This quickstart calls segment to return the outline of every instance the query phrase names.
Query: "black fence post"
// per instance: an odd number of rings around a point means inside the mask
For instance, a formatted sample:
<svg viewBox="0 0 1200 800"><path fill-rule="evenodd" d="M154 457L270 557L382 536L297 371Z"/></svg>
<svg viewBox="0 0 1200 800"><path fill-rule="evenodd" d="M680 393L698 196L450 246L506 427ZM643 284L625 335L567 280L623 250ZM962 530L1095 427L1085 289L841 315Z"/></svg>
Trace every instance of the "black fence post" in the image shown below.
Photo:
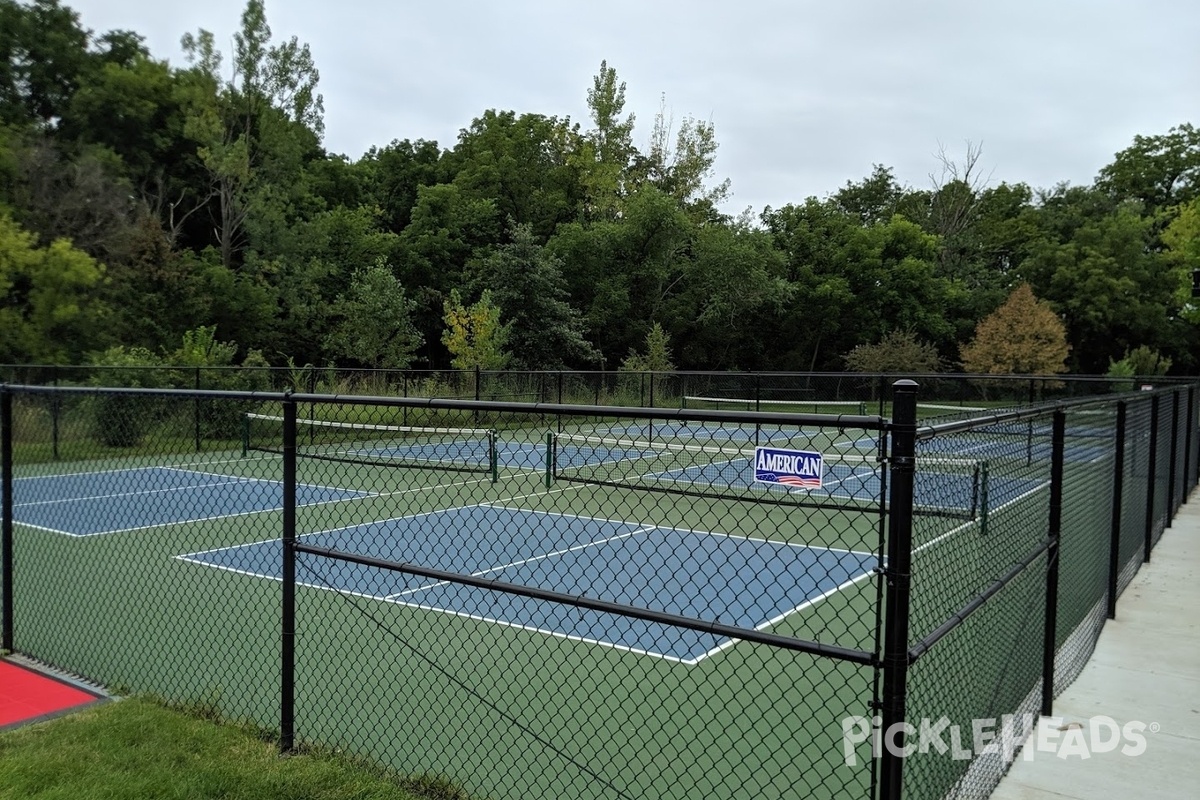
<svg viewBox="0 0 1200 800"><path fill-rule="evenodd" d="M1143 562L1148 563L1151 557L1155 519L1154 513L1156 477L1159 416L1159 397L1156 393L1151 399L1151 414L1147 477Z"/></svg>
<svg viewBox="0 0 1200 800"><path fill-rule="evenodd" d="M1127 405L1125 401L1118 401L1117 406L1115 441L1113 495L1110 532L1107 610L1107 618L1115 619L1120 565L1120 550L1123 509L1123 490Z"/></svg>
<svg viewBox="0 0 1200 800"><path fill-rule="evenodd" d="M2 604L3 624L0 647L9 652L14 651L13 636L13 478L12 394L6 386L0 386L0 481L3 497L0 530L0 555L3 590Z"/></svg>
<svg viewBox="0 0 1200 800"><path fill-rule="evenodd" d="M1065 412L1059 410L1054 413L1052 429L1052 453L1047 564L1045 596L1041 714L1048 717L1052 715L1054 691L1060 546L1064 471L1065 431Z"/></svg>
<svg viewBox="0 0 1200 800"><path fill-rule="evenodd" d="M1187 392L1187 402L1185 424L1183 468L1183 492L1182 503L1186 502L1190 493L1193 463L1192 459L1195 412L1194 401L1195 386L1189 386Z"/></svg>
<svg viewBox="0 0 1200 800"><path fill-rule="evenodd" d="M196 452L200 452L202 447L201 442L201 419L202 413L201 404L201 400L198 395L194 401L194 428L195 446ZM198 365L195 369L194 380L194 388L197 392L201 390L202 382L201 368Z"/></svg>
<svg viewBox="0 0 1200 800"><path fill-rule="evenodd" d="M1179 443L1177 433L1179 429L1180 395L1178 390L1173 389L1172 393L1170 449L1167 488L1167 515L1165 523L1166 527L1171 527L1176 509L1178 471L1177 464Z"/></svg>
<svg viewBox="0 0 1200 800"><path fill-rule="evenodd" d="M296 521L295 517L296 497L296 402L289 397L283 401L283 460L282 559L282 626L281 656L280 751L286 753L294 749L295 645L295 565Z"/></svg>
<svg viewBox="0 0 1200 800"><path fill-rule="evenodd" d="M880 757L880 800L900 800L903 788L903 756L906 709L911 564L918 384L910 380L901 380L894 383L893 409L889 471L891 479L888 503L890 515L884 568L886 613L882 659L883 681L881 704L883 747Z"/></svg>
<svg viewBox="0 0 1200 800"><path fill-rule="evenodd" d="M60 451L59 446L60 434L59 430L60 416L60 398L57 392L51 396L52 439L52 456L55 461L60 460ZM59 371L56 365L52 371L53 379L52 383L56 389L59 384Z"/></svg>

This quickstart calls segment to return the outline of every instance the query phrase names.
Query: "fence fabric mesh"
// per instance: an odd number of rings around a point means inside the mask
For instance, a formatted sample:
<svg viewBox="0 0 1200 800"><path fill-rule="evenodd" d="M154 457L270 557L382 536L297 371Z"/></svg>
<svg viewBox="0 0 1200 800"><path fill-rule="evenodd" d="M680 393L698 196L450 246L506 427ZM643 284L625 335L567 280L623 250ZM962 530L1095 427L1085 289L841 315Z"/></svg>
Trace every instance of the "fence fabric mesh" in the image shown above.
<svg viewBox="0 0 1200 800"><path fill-rule="evenodd" d="M938 742L903 759L903 797L987 797L1020 748L1025 724L1080 672L1114 603L1197 480L1198 432L1194 386L1013 407L1013 389L940 381L921 388L911 429L877 413L896 409L880 377L530 373L501 376L467 372L433 378L428 396L289 394L230 386L214 391L15 385L3 386L5 647L122 692L145 692L279 732L282 742L336 748L401 774L457 786L473 797L895 797L884 747L878 747L879 709L895 708L885 644L895 574L884 555L907 519L911 568L905 597L904 720L938 730ZM971 740L978 720L994 720L1000 747L986 749ZM295 375L298 392L348 376ZM913 467L895 456L900 436L913 436ZM368 373L355 382L395 388L394 377ZM997 397L985 406L966 406L967 395ZM417 379L402 374L400 391L416 393ZM1049 668L1042 636L1054 624ZM1052 387L1025 383L1025 400Z"/></svg>

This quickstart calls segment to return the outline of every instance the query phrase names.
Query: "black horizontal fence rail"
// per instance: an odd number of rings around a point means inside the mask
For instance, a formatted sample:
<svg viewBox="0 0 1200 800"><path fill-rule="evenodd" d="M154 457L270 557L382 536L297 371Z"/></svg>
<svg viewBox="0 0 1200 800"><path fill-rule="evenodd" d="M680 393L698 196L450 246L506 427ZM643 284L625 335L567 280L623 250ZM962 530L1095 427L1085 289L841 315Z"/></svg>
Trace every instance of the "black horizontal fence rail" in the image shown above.
<svg viewBox="0 0 1200 800"><path fill-rule="evenodd" d="M344 750L425 787L477 797L987 797L1022 746L1022 733L1003 733L1005 747L964 758L909 748L924 721L971 730L972 721L1052 714L1054 699L1086 664L1105 620L1120 614L1119 597L1197 483L1200 438L1195 385L1156 380L1153 388L1025 376L1007 383L931 376L654 373L388 374L293 371L287 380L210 388L209 373L192 372L184 386L106 387L67 371L40 373L39 383L0 385L0 483L2 487L3 647L91 680L212 708L227 717L278 730L284 752L308 743ZM819 456L821 484L800 485Z"/></svg>

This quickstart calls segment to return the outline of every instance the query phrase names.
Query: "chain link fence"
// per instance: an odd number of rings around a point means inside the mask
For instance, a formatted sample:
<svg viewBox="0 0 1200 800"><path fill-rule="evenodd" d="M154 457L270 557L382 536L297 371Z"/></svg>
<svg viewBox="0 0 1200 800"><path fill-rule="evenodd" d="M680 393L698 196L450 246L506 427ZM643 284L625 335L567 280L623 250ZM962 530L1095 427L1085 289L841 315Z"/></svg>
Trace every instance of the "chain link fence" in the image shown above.
<svg viewBox="0 0 1200 800"><path fill-rule="evenodd" d="M448 397L324 394L315 381L289 392L26 385L0 386L3 463L3 647L123 692L147 692L276 732L284 751L310 743L347 752L428 785L475 798L987 797L1021 745L1020 730L1006 730L999 750L973 746L974 721L1051 714L1053 697L1079 673L1118 597L1198 479L1195 385L1006 408L996 405L944 415L914 383L881 388L847 375L812 399L762 376L714 376L542 373L503 377L461 372ZM956 748L899 750L906 736L918 743L923 724L966 732ZM701 403L702 396L755 403Z"/></svg>

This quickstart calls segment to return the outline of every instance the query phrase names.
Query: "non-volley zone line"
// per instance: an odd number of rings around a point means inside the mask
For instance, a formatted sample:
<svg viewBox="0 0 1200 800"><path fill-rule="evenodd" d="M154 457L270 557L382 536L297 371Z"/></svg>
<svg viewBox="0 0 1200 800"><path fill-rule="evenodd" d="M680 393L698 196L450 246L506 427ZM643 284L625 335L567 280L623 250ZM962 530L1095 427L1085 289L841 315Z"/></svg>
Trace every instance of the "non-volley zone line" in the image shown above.
<svg viewBox="0 0 1200 800"><path fill-rule="evenodd" d="M140 467L85 473L26 477L13 480L14 523L73 537L84 537L126 532L165 525L203 521L283 509L283 483L276 480L253 478L174 467ZM301 483L296 485L296 502L299 507L375 496L370 492Z"/></svg>
<svg viewBox="0 0 1200 800"><path fill-rule="evenodd" d="M874 553L818 547L636 522L480 504L372 522L302 535L301 541L307 545L385 561L409 563L466 576L484 576L507 583L750 629L762 629L873 574L878 560ZM730 639L699 631L402 573L301 552L296 557L303 585L617 649L692 665L732 644ZM181 560L257 578L282 579L282 543L277 539L178 556Z"/></svg>

